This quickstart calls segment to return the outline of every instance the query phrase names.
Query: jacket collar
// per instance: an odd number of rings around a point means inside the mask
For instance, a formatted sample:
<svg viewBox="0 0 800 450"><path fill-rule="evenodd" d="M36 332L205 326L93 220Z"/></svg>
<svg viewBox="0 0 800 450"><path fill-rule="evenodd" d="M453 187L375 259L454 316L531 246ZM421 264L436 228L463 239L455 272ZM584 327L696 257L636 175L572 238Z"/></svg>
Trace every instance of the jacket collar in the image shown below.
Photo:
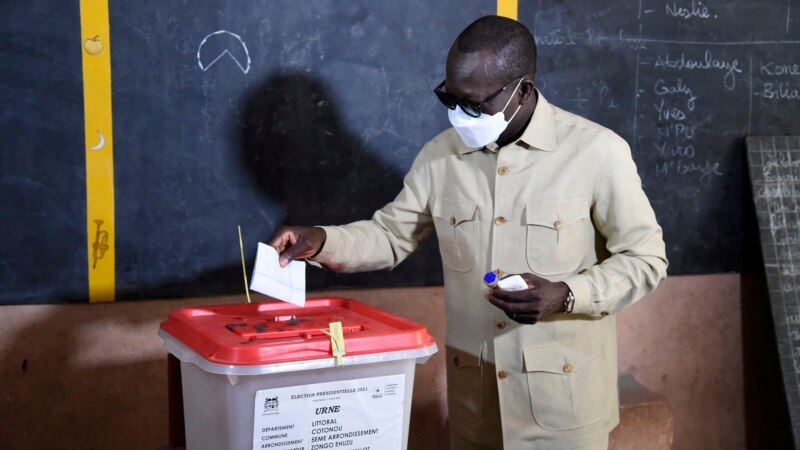
<svg viewBox="0 0 800 450"><path fill-rule="evenodd" d="M558 145L555 131L553 106L548 102L536 87L537 104L531 119L526 128L518 140L507 145L508 146L516 144L523 148L551 152L557 151ZM479 149L472 149L460 142L459 151L460 154L466 154L485 149L492 152L497 152L499 149L496 144L491 144Z"/></svg>

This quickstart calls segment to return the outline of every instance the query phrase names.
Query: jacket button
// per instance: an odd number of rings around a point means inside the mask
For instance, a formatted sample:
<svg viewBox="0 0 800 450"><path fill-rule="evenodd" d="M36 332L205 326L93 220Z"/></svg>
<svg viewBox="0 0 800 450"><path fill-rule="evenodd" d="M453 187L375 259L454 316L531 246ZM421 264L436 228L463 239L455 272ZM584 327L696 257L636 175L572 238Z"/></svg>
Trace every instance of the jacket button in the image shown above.
<svg viewBox="0 0 800 450"><path fill-rule="evenodd" d="M572 372L573 371L573 367L570 363L566 363L563 367L563 372L568 374Z"/></svg>
<svg viewBox="0 0 800 450"><path fill-rule="evenodd" d="M502 370L498 372L498 378L500 379L504 379L508 377L508 372L503 370Z"/></svg>
<svg viewBox="0 0 800 450"><path fill-rule="evenodd" d="M456 223L456 218L453 216L452 215L450 219L450 223L453 227Z"/></svg>
<svg viewBox="0 0 800 450"><path fill-rule="evenodd" d="M497 319L495 324L497 329L503 329L507 326L507 322L505 320L499 319L498 321Z"/></svg>
<svg viewBox="0 0 800 450"><path fill-rule="evenodd" d="M506 175L509 173L509 169L505 166L502 166L498 168L498 174L502 176Z"/></svg>
<svg viewBox="0 0 800 450"><path fill-rule="evenodd" d="M556 220L553 225L556 230L560 229L562 225L562 222L560 220Z"/></svg>
<svg viewBox="0 0 800 450"><path fill-rule="evenodd" d="M500 216L495 219L495 224L499 226L503 225L506 221L506 219L502 216Z"/></svg>

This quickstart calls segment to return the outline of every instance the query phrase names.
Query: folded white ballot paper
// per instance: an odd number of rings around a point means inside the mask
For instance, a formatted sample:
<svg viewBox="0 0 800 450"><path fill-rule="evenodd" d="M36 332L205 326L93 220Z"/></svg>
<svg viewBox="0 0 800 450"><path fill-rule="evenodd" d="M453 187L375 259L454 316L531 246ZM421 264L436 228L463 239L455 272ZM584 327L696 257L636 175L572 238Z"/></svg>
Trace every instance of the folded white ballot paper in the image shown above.
<svg viewBox="0 0 800 450"><path fill-rule="evenodd" d="M306 263L301 261L292 261L286 268L281 268L279 264L279 255L274 248L263 243L259 243L252 277L250 285L250 289L259 293L303 307L305 303L305 293L306 289L305 276Z"/></svg>
<svg viewBox="0 0 800 450"><path fill-rule="evenodd" d="M514 275L501 279L497 284L497 286L504 290L511 291L521 290L528 289L529 287L526 281L519 275Z"/></svg>

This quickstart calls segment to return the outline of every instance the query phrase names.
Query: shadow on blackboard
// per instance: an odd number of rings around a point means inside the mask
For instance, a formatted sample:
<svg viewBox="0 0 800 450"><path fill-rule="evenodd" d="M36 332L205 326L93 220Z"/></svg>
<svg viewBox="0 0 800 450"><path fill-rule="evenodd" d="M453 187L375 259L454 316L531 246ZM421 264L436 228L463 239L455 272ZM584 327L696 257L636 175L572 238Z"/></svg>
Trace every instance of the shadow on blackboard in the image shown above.
<svg viewBox="0 0 800 450"><path fill-rule="evenodd" d="M395 150L391 148L368 149L352 128L342 122L325 83L306 72L289 72L271 75L250 95L245 104L241 131L242 163L243 171L252 177L261 193L266 197L281 204L286 215L278 223L290 225L316 225L343 224L370 218L374 212L393 199L402 188L404 174L376 156L377 152ZM376 287L406 285L433 285L442 283L441 267L434 239L429 239L415 254L391 273L383 271L360 274L338 274L327 271L309 271L308 289L339 287ZM361 87L355 81L351 89L357 90Z"/></svg>
<svg viewBox="0 0 800 450"><path fill-rule="evenodd" d="M243 96L240 116L234 132L238 139L239 152L236 158L243 177L249 178L259 193L280 208L282 216L271 218L275 224L296 225L332 225L367 219L378 209L393 199L402 188L403 173L380 159L369 149L342 120L324 82L305 72L281 72L269 76ZM428 239L417 252L391 273L384 271L356 274L339 274L328 271L310 270L307 275L307 289L314 289L438 285L442 284L442 272L435 239ZM241 292L241 266L237 263L185 279L137 288L136 292L118 293L118 298L163 298L219 295ZM360 89L354 82L352 89Z"/></svg>
<svg viewBox="0 0 800 450"><path fill-rule="evenodd" d="M240 135L242 151L241 160L243 172L252 177L260 191L271 200L279 202L285 211L284 224L311 225L322 219L331 224L339 224L367 218L396 195L402 186L402 174L388 165L381 162L366 149L360 140L343 125L323 83L305 73L291 73L272 76L251 93L245 103Z"/></svg>

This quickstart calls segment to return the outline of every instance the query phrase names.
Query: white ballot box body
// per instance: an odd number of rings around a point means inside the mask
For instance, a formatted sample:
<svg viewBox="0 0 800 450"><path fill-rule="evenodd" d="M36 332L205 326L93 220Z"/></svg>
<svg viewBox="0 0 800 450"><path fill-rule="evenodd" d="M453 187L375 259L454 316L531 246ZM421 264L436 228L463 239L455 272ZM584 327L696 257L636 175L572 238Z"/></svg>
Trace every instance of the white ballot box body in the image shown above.
<svg viewBox="0 0 800 450"><path fill-rule="evenodd" d="M159 331L167 350L181 361L181 370L187 450L292 449L405 449L407 445L415 365L426 361L438 350L435 343L423 326L348 299L310 299L304 309L278 303L269 303L181 309L172 312ZM328 334L331 322L341 322L344 352L340 362L331 354L338 344Z"/></svg>

